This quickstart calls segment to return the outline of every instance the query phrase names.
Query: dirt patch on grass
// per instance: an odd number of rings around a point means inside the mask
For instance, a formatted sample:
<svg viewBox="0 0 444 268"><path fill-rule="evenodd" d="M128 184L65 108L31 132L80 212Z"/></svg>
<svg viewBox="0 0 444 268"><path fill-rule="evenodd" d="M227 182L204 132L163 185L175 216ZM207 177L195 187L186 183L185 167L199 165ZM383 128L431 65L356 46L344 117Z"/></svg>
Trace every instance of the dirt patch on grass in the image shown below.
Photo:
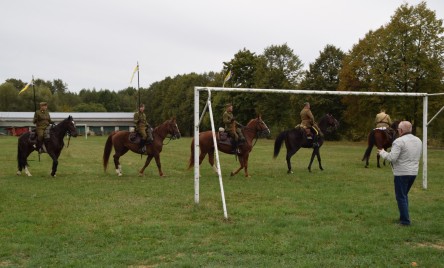
<svg viewBox="0 0 444 268"><path fill-rule="evenodd" d="M420 247L424 247L437 249L440 250L444 250L444 242L432 243L424 242L426 243L416 243L416 246Z"/></svg>

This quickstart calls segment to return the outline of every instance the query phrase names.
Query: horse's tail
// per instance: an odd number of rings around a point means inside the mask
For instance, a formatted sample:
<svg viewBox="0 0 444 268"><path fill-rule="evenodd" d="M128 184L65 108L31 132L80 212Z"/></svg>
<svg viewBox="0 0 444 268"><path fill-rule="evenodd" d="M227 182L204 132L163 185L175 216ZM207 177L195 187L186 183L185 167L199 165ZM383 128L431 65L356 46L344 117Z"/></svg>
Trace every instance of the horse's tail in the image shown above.
<svg viewBox="0 0 444 268"><path fill-rule="evenodd" d="M113 142L112 139L113 137L116 133L114 130L108 137L106 142L105 145L103 156L103 163L104 171L106 171L108 165L109 159L112 149Z"/></svg>
<svg viewBox="0 0 444 268"><path fill-rule="evenodd" d="M191 154L189 159L189 163L188 170L194 166L194 138L192 139L191 148Z"/></svg>
<svg viewBox="0 0 444 268"><path fill-rule="evenodd" d="M275 141L274 148L274 153L273 158L275 158L277 157L279 153L283 142L287 136L288 132L289 131L282 131L278 136Z"/></svg>
<svg viewBox="0 0 444 268"><path fill-rule="evenodd" d="M368 137L368 146L361 161L365 161L364 160L369 158L373 147L375 144L375 134L373 129L369 134Z"/></svg>
<svg viewBox="0 0 444 268"><path fill-rule="evenodd" d="M17 158L18 164L18 170L22 171L21 170L28 166L27 157L27 151L26 153L27 147L26 143L27 135L23 135L19 137L18 142Z"/></svg>

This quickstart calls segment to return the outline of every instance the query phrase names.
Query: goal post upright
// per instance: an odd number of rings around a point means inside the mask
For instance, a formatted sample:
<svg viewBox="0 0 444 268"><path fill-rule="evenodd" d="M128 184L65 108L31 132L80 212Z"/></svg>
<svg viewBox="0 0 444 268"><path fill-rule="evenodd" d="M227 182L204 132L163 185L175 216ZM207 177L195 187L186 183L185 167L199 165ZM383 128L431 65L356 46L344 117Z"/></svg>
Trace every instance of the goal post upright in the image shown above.
<svg viewBox="0 0 444 268"><path fill-rule="evenodd" d="M215 132L214 123L212 116L211 99L211 91L247 93L266 93L316 95L329 95L352 96L392 96L399 97L403 96L408 97L423 97L423 184L423 189L427 189L427 120L428 104L427 93L406 93L384 92L369 92L347 91L334 91L312 90L300 90L278 89L266 89L244 88L209 87L195 86L194 89L194 175L195 197L195 203L199 204L199 179L200 175L199 158L200 147L199 146L199 128L200 122L206 109L204 109L201 118L199 108L199 91L208 91L209 96L207 105L210 111L210 115L212 123L212 131ZM217 159L216 165L217 164L218 173L220 174L220 164ZM223 187L221 177L220 175L221 193L223 196ZM225 201L224 204L224 213L227 218L226 213ZM218 159L218 151L216 152L217 156Z"/></svg>

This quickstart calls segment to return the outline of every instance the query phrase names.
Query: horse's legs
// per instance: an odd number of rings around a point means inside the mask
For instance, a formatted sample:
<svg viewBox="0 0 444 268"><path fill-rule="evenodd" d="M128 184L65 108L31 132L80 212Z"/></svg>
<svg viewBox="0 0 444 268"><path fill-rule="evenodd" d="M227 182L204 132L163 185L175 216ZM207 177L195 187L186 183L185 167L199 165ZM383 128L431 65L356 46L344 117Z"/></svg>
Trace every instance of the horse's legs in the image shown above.
<svg viewBox="0 0 444 268"><path fill-rule="evenodd" d="M320 170L323 170L322 163L321 165L320 149L321 148L317 147L315 149L314 147L312 154L310 162L308 168L309 172L311 172L311 167L314 160L315 155L316 157L317 158Z"/></svg>
<svg viewBox="0 0 444 268"><path fill-rule="evenodd" d="M296 148L288 149L287 147L287 151L286 158L288 170L287 172L288 174L292 174L293 173L291 163L291 158L299 149L300 148Z"/></svg>
<svg viewBox="0 0 444 268"><path fill-rule="evenodd" d="M238 157L240 165L240 166L237 170L233 171L232 171L230 175L232 176L236 175L239 171L243 169L245 165L244 162L244 157L246 156L240 156ZM248 175L247 173L246 177Z"/></svg>
<svg viewBox="0 0 444 268"><path fill-rule="evenodd" d="M215 164L215 160L214 149L213 149L208 152L208 159L209 163L213 169L216 174L217 172L217 166ZM206 154L201 153L201 162L202 162Z"/></svg>
<svg viewBox="0 0 444 268"><path fill-rule="evenodd" d="M144 175L144 171L146 168L150 163L153 157L153 155L151 154L149 155L148 155L144 165L140 171L139 172L139 176L143 176Z"/></svg>
<svg viewBox="0 0 444 268"><path fill-rule="evenodd" d="M115 167L116 172L118 176L122 176L122 168L119 161L119 158L126 153L129 149L128 149L125 147L121 148L115 148L115 154L113 156ZM118 150L119 149L121 150Z"/></svg>
<svg viewBox="0 0 444 268"><path fill-rule="evenodd" d="M244 165L245 177L250 177L249 173L248 172L248 164L249 154L248 154L244 156Z"/></svg>
<svg viewBox="0 0 444 268"><path fill-rule="evenodd" d="M155 157L156 164L158 168L159 174L159 176L162 176L160 177L164 176L163 172L161 168L160 156L158 153Z"/></svg>
<svg viewBox="0 0 444 268"><path fill-rule="evenodd" d="M60 149L59 151L57 151L53 153L49 154L53 161L51 175L53 177L57 176L56 175L58 164L58 159L60 155L61 151Z"/></svg>

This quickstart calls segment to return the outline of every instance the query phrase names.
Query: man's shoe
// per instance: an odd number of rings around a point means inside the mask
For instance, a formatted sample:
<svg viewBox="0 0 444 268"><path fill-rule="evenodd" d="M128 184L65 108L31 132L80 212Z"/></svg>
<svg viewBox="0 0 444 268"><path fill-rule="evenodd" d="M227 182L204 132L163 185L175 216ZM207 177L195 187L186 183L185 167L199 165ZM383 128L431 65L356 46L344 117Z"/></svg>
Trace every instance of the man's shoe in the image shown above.
<svg viewBox="0 0 444 268"><path fill-rule="evenodd" d="M144 146L140 148L139 151L141 154L145 153L146 151L146 147Z"/></svg>

